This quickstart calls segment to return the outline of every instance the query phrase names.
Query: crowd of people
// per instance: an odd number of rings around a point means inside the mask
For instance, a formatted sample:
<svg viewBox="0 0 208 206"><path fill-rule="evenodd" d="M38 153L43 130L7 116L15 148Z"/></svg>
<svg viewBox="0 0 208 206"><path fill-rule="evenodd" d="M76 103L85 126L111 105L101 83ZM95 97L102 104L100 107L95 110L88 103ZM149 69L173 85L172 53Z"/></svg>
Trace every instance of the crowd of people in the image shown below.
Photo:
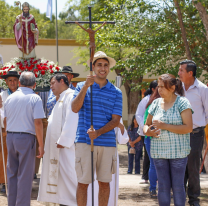
<svg viewBox="0 0 208 206"><path fill-rule="evenodd" d="M61 205L84 206L92 204L91 193L92 180L91 167L93 161L95 177L95 199L96 205L105 206L117 205L118 191L118 163L117 142L124 144L128 143L128 174L132 174L134 158L135 158L135 174L140 174L140 160L142 156L142 149L144 148L142 179L140 183L150 183L149 191L152 198L157 198L160 206L170 206L171 190L175 206L185 206L187 192L190 206L199 206L200 186L199 172L200 160L204 138L204 128L208 122L208 107L206 103L208 99L208 88L196 78L196 64L192 61L187 60L181 62L178 74L179 79L170 74L164 74L152 82L144 97L139 104L130 126L126 131L122 119L122 94L121 90L108 81L107 77L112 67L117 63L114 59L100 51L95 54L92 62L94 75L88 75L86 81L78 83L75 89L71 83L71 78L79 76L68 66L63 67L62 71L57 72L50 80L51 89L47 95L41 93L37 94L33 91L36 86L34 73L30 72L24 72L20 75L14 71L8 71L7 75L2 75L8 85L8 89L0 93L1 123L3 130L2 136L6 142L4 146L4 157L7 162L8 206L26 206L30 205L32 182L41 162L35 160L43 157L43 161L39 188L38 201L56 203ZM91 96L93 101L93 128L91 124ZM94 143L93 159L91 158L92 139ZM4 177L3 168L0 168L0 177ZM0 183L6 183L5 179L1 178Z"/></svg>
<svg viewBox="0 0 208 206"><path fill-rule="evenodd" d="M145 149L143 165L143 174L142 178L144 183L148 183L148 178L150 185L149 190L151 198L158 198L158 202L160 206L165 206L170 205L171 197L173 195L174 205L179 206L185 205L186 199L186 192L188 197L188 203L192 206L199 206L200 202L199 198L200 194L200 179L199 175L200 161L204 139L204 129L208 122L208 87L196 78L197 67L194 61L189 60L185 60L180 63L178 74L179 78L169 74L164 74L159 77L157 81L151 82L148 95L141 100L137 108L136 117L139 127L138 133L144 141ZM158 182L158 194L155 190ZM150 159L150 165L147 163ZM171 195L171 190L173 194Z"/></svg>

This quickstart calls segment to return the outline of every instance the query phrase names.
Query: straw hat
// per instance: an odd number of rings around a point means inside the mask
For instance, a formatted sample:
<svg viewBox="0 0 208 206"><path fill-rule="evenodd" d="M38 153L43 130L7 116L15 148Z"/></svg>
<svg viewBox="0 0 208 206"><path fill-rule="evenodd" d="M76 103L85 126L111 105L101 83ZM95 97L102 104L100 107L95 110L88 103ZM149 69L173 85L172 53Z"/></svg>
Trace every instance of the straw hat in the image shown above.
<svg viewBox="0 0 208 206"><path fill-rule="evenodd" d="M95 53L94 56L92 64L93 64L95 60L99 59L103 59L104 58L108 59L110 66L110 68L114 67L116 64L116 63L115 59L112 58L107 56L104 52L100 51L99 51ZM90 68L90 58L87 62L87 64Z"/></svg>

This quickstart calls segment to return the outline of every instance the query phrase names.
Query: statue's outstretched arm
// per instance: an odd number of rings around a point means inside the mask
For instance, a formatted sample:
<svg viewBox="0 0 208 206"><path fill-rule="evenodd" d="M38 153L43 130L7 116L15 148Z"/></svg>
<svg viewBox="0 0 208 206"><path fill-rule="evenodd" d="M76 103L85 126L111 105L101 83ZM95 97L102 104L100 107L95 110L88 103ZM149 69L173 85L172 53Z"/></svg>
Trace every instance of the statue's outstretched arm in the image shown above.
<svg viewBox="0 0 208 206"><path fill-rule="evenodd" d="M107 22L104 22L99 28L95 30L95 32L102 28Z"/></svg>
<svg viewBox="0 0 208 206"><path fill-rule="evenodd" d="M88 32L85 28L80 25L77 21L74 22L84 30L87 32Z"/></svg>

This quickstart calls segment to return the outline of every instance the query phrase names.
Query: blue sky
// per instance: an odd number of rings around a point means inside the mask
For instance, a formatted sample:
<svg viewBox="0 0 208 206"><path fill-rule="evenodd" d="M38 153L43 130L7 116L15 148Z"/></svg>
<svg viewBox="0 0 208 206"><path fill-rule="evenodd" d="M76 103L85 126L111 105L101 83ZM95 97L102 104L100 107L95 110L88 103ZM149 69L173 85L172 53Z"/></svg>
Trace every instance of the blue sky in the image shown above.
<svg viewBox="0 0 208 206"><path fill-rule="evenodd" d="M28 2L28 3L36 8L40 9L41 14L42 13L46 12L48 0L20 0L21 3ZM58 5L57 7L58 15L63 9L64 11L65 5L67 2L67 0L57 0L57 5ZM13 6L15 0L5 0L6 4L7 2L8 4ZM52 0L53 5L52 7L54 15L55 13L55 4L56 0Z"/></svg>

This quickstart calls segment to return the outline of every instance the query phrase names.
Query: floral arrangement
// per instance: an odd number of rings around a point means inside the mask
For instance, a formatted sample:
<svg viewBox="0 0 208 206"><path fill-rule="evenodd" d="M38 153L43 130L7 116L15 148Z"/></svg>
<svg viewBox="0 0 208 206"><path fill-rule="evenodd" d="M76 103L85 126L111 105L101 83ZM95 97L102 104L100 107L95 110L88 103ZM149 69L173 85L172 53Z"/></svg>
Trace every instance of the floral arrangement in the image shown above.
<svg viewBox="0 0 208 206"><path fill-rule="evenodd" d="M25 71L30 71L34 73L36 78L36 83L37 87L41 87L42 88L50 86L50 85L49 81L54 72L61 71L62 68L57 65L52 61L47 60L42 58L41 59L33 58L27 59L17 58L13 58L11 61L5 64L4 65L0 70L0 75L6 75L8 71L16 71L20 74ZM0 87L2 87L6 90L7 86L4 79L0 79Z"/></svg>

